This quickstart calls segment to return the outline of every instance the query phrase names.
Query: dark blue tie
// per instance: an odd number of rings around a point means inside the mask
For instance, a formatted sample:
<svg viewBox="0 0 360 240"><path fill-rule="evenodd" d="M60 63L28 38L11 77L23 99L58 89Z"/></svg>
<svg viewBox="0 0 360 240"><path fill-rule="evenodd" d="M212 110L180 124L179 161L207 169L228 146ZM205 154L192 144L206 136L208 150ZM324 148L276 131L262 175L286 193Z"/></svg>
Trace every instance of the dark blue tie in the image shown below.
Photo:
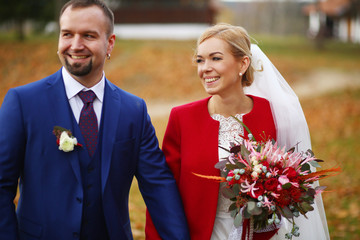
<svg viewBox="0 0 360 240"><path fill-rule="evenodd" d="M79 124L81 132L85 140L85 143L88 150L90 156L92 157L95 152L97 146L98 128L97 118L93 107L93 102L96 97L95 93L94 92L90 90L91 91L82 91L78 93L79 97L80 97L84 104L84 105L81 111L80 116Z"/></svg>

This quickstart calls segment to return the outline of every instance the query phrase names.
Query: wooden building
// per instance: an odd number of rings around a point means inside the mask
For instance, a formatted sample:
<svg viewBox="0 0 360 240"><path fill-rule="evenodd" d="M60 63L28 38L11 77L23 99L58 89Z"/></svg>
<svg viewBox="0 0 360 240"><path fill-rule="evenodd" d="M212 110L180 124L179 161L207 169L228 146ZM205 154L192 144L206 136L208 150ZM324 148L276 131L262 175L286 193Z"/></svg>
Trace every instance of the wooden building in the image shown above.
<svg viewBox="0 0 360 240"><path fill-rule="evenodd" d="M202 23L213 24L215 20L216 8L213 2L216 0L117 0L116 8L114 10L115 22L116 24L159 23Z"/></svg>
<svg viewBox="0 0 360 240"><path fill-rule="evenodd" d="M360 43L360 0L325 0L310 4L304 7L304 13L309 16L309 33L310 37L316 37L333 38L338 39L345 42Z"/></svg>

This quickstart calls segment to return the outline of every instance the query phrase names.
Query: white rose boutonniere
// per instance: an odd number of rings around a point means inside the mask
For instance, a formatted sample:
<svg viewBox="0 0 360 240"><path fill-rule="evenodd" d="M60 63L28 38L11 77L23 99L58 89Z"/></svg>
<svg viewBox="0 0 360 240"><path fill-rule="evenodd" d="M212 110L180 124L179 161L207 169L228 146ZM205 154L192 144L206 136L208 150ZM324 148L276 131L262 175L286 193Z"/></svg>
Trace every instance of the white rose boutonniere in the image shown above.
<svg viewBox="0 0 360 240"><path fill-rule="evenodd" d="M74 147L77 143L77 139L73 137L70 137L66 131L63 131L60 136L59 146L59 150L61 150L65 152L73 151L74 149Z"/></svg>
<svg viewBox="0 0 360 240"><path fill-rule="evenodd" d="M61 150L65 152L68 152L73 151L75 146L79 146L82 147L82 145L78 143L76 138L72 136L72 135L71 131L61 127L57 126L55 126L53 132L54 134L57 138L57 143L59 147L59 150Z"/></svg>

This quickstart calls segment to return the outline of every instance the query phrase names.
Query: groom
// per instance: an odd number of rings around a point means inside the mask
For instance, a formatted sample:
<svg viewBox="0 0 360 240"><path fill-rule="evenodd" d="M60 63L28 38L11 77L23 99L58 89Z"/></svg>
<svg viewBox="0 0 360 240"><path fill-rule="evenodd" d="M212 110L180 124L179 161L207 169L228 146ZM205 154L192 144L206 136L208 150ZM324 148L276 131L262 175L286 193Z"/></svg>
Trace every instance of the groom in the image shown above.
<svg viewBox="0 0 360 240"><path fill-rule="evenodd" d="M39 81L9 90L0 109L0 239L8 240L23 239L63 240L76 239L101 240L113 240L132 239L128 207L129 190L134 176L137 178L140 190L158 231L163 239L188 239L188 230L182 206L175 182L166 164L162 153L159 149L157 139L143 100L120 89L106 79L103 70L105 59L109 58L115 43L115 36L113 32L113 15L107 6L99 0L72 0L63 7L60 14L60 33L58 47L58 55L63 66L58 72ZM13 200L16 194L18 179L20 179L20 198L16 214ZM55 126L62 127L56 131L52 133Z"/></svg>

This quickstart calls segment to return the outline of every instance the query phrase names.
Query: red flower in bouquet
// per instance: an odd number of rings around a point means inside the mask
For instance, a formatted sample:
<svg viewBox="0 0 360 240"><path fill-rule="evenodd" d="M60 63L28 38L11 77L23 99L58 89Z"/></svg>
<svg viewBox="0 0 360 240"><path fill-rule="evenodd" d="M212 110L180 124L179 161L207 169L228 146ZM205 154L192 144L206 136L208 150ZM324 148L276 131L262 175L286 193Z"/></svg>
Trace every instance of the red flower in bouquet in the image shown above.
<svg viewBox="0 0 360 240"><path fill-rule="evenodd" d="M289 190L284 190L280 191L280 192L279 196L277 200L277 205L280 207L285 207L289 205L290 205L292 199L291 194Z"/></svg>
<svg viewBox="0 0 360 240"><path fill-rule="evenodd" d="M257 189L252 192L248 192L248 193L251 197L256 199L260 196L264 194L265 190L263 185L261 183L258 182L254 185L254 189Z"/></svg>
<svg viewBox="0 0 360 240"><path fill-rule="evenodd" d="M302 193L301 189L295 187L291 187L289 193L290 191L290 194L294 202L298 202L302 199L300 199Z"/></svg>
<svg viewBox="0 0 360 240"><path fill-rule="evenodd" d="M275 178L271 178L269 179L264 182L264 186L267 191L272 192L270 191L274 192L277 188L277 187L279 184L278 180Z"/></svg>
<svg viewBox="0 0 360 240"><path fill-rule="evenodd" d="M286 174L289 179L293 179L297 177L298 175L298 174L294 168L290 167L285 170L287 170Z"/></svg>

